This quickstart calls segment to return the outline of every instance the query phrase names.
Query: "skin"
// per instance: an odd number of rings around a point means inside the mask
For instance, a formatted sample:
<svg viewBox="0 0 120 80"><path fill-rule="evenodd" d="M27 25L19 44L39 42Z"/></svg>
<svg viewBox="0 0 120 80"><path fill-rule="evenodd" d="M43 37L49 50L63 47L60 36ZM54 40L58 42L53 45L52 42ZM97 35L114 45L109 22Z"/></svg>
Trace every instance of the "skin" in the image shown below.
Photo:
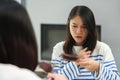
<svg viewBox="0 0 120 80"><path fill-rule="evenodd" d="M98 72L99 74L99 69L100 63L99 62L94 60L90 58L83 58L85 59L80 59L79 63L80 67L86 68L87 70L91 72L94 71Z"/></svg>
<svg viewBox="0 0 120 80"><path fill-rule="evenodd" d="M67 80L67 79L64 75L60 74L48 73L49 80Z"/></svg>

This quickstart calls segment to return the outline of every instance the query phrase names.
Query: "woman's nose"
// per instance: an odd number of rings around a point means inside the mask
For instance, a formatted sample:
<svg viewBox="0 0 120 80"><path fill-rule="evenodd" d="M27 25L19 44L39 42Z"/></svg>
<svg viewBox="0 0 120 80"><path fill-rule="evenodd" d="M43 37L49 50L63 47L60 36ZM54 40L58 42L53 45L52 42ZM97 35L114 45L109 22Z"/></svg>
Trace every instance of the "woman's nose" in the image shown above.
<svg viewBox="0 0 120 80"><path fill-rule="evenodd" d="M79 27L76 31L76 33L81 33L82 31L81 27L80 29Z"/></svg>

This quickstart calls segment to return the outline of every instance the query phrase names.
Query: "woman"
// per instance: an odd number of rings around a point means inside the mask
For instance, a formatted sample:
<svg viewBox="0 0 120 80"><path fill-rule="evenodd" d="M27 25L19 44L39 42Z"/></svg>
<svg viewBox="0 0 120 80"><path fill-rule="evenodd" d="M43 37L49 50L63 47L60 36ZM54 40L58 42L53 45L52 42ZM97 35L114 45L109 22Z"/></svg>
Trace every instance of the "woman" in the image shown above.
<svg viewBox="0 0 120 80"><path fill-rule="evenodd" d="M42 80L37 76L33 73L38 63L37 58L37 45L36 41L35 36L31 22L27 12L25 8L15 1L13 0L0 0L0 80Z"/></svg>
<svg viewBox="0 0 120 80"><path fill-rule="evenodd" d="M88 7L84 6L75 6L71 11L68 18L67 29L68 33L66 34L68 35L65 41L60 42L55 45L53 49L52 58L52 62L54 65L54 72L60 74L64 75L69 80L91 80L115 80L120 79L120 76L116 66L114 58L111 51L110 47L106 44L97 40L97 34L96 25L93 13L92 12ZM51 77L53 77L52 75Z"/></svg>

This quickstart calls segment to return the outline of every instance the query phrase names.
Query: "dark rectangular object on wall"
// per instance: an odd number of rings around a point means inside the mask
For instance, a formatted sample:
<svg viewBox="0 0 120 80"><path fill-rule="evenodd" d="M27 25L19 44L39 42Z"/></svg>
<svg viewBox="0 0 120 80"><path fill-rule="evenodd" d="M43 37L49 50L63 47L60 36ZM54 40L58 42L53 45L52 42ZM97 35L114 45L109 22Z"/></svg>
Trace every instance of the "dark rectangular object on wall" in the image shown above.
<svg viewBox="0 0 120 80"><path fill-rule="evenodd" d="M97 25L96 27L97 27L98 36L98 40L101 41L101 25Z"/></svg>
<svg viewBox="0 0 120 80"><path fill-rule="evenodd" d="M51 56L53 48L55 44L61 41L64 41L66 37L66 25L62 24L41 24L41 59L44 60L51 60Z"/></svg>

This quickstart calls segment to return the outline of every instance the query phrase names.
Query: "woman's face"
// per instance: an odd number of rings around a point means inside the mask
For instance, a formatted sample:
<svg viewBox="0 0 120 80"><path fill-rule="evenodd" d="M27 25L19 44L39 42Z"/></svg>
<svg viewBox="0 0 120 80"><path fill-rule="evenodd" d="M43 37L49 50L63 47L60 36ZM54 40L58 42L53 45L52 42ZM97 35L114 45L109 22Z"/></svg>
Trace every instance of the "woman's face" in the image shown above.
<svg viewBox="0 0 120 80"><path fill-rule="evenodd" d="M85 24L83 22L81 17L77 16L74 17L74 18L70 20L70 32L72 36L76 43L75 45L80 46L82 46L85 41L88 34L88 31Z"/></svg>

